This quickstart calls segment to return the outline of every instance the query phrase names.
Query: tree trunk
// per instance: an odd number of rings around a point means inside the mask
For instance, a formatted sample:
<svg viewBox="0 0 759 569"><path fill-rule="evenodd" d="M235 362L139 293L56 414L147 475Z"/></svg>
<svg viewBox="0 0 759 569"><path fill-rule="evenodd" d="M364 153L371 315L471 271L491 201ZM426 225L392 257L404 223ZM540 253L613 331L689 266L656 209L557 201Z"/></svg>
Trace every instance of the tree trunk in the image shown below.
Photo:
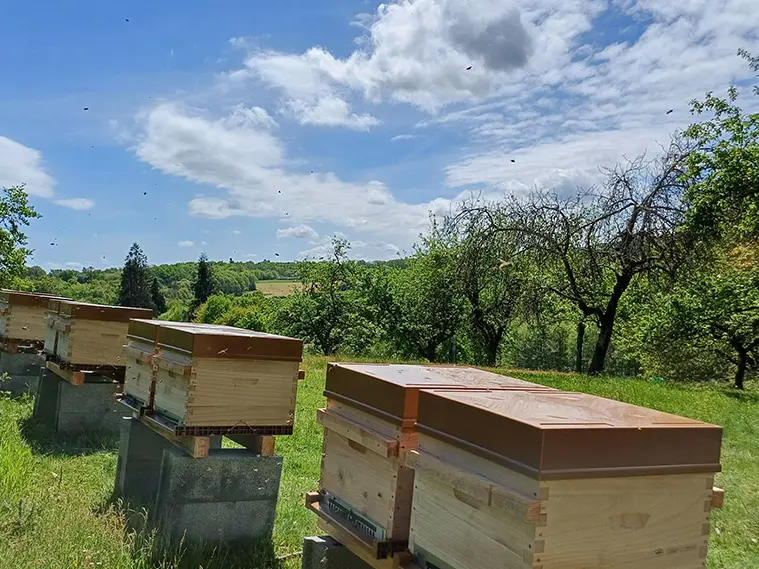
<svg viewBox="0 0 759 569"><path fill-rule="evenodd" d="M498 352L501 342L503 334L503 330L497 330L487 336L486 345L485 347L486 365L490 367L496 367L497 363Z"/></svg>
<svg viewBox="0 0 759 569"><path fill-rule="evenodd" d="M577 326L576 351L576 356L575 369L576 373L581 374L583 370L583 350L585 330L585 324L583 320L579 320Z"/></svg>
<svg viewBox="0 0 759 569"><path fill-rule="evenodd" d="M425 346L422 350L422 356L430 362L436 362L436 348L437 348L436 344L432 344Z"/></svg>
<svg viewBox="0 0 759 569"><path fill-rule="evenodd" d="M741 345L739 346L733 345L738 353L738 363L735 376L734 383L735 388L743 390L744 388L744 381L748 364L748 351Z"/></svg>
<svg viewBox="0 0 759 569"><path fill-rule="evenodd" d="M604 313L599 322L599 334L588 370L588 375L597 375L603 372L606 358L612 337L619 302L622 296L628 287L632 279L632 274L624 273L618 276L613 290Z"/></svg>

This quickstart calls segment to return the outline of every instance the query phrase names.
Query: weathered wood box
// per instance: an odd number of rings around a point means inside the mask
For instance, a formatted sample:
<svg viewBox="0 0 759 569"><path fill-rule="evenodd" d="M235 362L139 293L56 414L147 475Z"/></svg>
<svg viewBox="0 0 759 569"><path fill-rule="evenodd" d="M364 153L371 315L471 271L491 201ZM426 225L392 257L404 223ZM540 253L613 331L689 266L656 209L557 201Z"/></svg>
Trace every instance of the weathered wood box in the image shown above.
<svg viewBox="0 0 759 569"><path fill-rule="evenodd" d="M127 345L124 351L127 364L124 393L147 410L173 423L177 431L189 435L240 433L265 434L290 434L293 427L300 362L302 358L302 344L300 340L225 326L142 320L132 320Z"/></svg>
<svg viewBox="0 0 759 569"><path fill-rule="evenodd" d="M122 352L126 339L130 318L149 318L153 315L151 309L101 305L70 301L60 301L59 312L55 324L58 334L57 346L55 348L55 355L58 360L68 365L83 366L121 367L125 365L122 358Z"/></svg>
<svg viewBox="0 0 759 569"><path fill-rule="evenodd" d="M47 309L45 313L45 319L46 327L44 339L44 350L47 355L55 356L57 348L59 331L57 323L60 311L60 302L65 299L55 298L49 298L47 305Z"/></svg>
<svg viewBox="0 0 759 569"><path fill-rule="evenodd" d="M40 349L44 347L47 329L47 323L46 319L49 299L54 298L49 295L6 290L1 290L0 295L0 337L7 341L27 341L39 345Z"/></svg>
<svg viewBox="0 0 759 569"><path fill-rule="evenodd" d="M318 410L318 420L324 427L323 453L319 491L307 495L307 505L318 514L321 527L365 560L390 559L396 552L405 551L408 538L414 473L405 463L407 453L417 446L417 432L415 427L420 389L436 387L454 387L460 389L489 387L510 390L548 391L550 388L472 368L448 366L387 365L377 364L329 364L326 385L327 408Z"/></svg>
<svg viewBox="0 0 759 569"><path fill-rule="evenodd" d="M720 470L721 427L584 394L551 392L425 390L419 394L419 448L408 456L407 463L416 470L409 546L420 567L467 569L587 569L594 568L655 569L693 569L705 567L714 474Z"/></svg>

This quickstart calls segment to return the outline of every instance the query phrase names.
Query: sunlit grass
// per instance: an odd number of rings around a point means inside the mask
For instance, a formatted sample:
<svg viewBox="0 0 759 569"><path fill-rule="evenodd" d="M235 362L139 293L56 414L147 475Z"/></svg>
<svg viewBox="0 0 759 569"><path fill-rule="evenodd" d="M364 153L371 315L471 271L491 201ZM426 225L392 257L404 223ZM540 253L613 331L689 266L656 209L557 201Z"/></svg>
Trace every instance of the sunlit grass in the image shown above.
<svg viewBox="0 0 759 569"><path fill-rule="evenodd" d="M310 357L305 360L306 379L300 383L294 435L277 439L277 452L285 458L272 552L264 548L242 550L212 549L192 550L182 547L167 552L155 540L153 534L142 526L142 512L124 512L118 503L110 502L119 443L115 437L93 435L78 437L54 437L41 426L29 425L32 399L11 400L0 397L0 569L77 568L129 569L197 567L223 569L279 566L285 569L299 568L302 537L317 534L314 516L303 507L303 493L317 488L321 455L321 428L315 423L316 409L325 403L322 395L327 359ZM744 393L697 386L650 383L642 380L603 378L595 379L567 374L510 370L504 373L562 389L591 393L719 424L724 427L723 472L716 478L727 494L724 510L714 512L708 568L755 569L759 563L759 393L750 391Z"/></svg>

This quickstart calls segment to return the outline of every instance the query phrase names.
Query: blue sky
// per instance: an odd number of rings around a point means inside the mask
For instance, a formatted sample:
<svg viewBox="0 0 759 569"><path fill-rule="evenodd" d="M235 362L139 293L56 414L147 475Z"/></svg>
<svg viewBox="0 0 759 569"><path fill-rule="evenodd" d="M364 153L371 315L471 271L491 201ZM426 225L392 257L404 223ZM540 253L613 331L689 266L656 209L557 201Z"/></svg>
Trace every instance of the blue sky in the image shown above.
<svg viewBox="0 0 759 569"><path fill-rule="evenodd" d="M442 215L475 190L493 198L546 185L562 191L599 182L599 167L644 152L654 153L675 129L688 125L688 100L751 76L735 50L759 46L759 14L751 0L691 0L670 6L654 0L410 0L381 4L362 1L180 2L14 2L3 8L0 64L0 185L25 183L42 218L28 228L35 262L47 268L120 265L131 242L139 241L153 263L193 260L204 249L212 259L293 259L324 254L334 233L350 239L355 258L391 258L409 250L432 215Z"/></svg>

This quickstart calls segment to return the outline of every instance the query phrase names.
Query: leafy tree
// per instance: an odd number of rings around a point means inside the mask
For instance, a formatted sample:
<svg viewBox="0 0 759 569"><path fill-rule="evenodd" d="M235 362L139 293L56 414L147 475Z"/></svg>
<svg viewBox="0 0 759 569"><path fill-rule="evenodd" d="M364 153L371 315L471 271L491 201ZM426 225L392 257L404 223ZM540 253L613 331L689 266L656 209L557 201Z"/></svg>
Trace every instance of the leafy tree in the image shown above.
<svg viewBox="0 0 759 569"><path fill-rule="evenodd" d="M735 87L729 87L726 98L720 98L709 92L702 101L692 101L692 112L696 115L711 115L711 119L693 124L684 133L695 141L696 150L689 155L687 175L694 183L685 196L692 205L688 218L690 228L709 238L728 236L740 238L759 238L759 113L745 113L736 103L738 92ZM759 58L753 57L745 51L740 51L741 55L748 60L752 71L759 71ZM759 87L755 87L755 93L759 95Z"/></svg>
<svg viewBox="0 0 759 569"><path fill-rule="evenodd" d="M210 296L214 293L214 281L212 268L205 253L201 253L200 257L197 264L197 270L193 287L195 305L198 306L207 301Z"/></svg>
<svg viewBox="0 0 759 569"><path fill-rule="evenodd" d="M675 288L660 293L658 299L644 315L641 322L638 343L644 365L653 371L667 375L677 375L695 379L694 372L703 378L723 376L725 368L734 369L733 381L736 388L743 389L745 379L759 364L759 248L743 246L720 252L714 260L707 262L679 282Z"/></svg>
<svg viewBox="0 0 759 569"><path fill-rule="evenodd" d="M682 230L687 208L681 199L691 183L683 176L689 151L684 141L675 138L658 159L648 160L643 156L606 171L606 182L599 188L592 188L568 197L561 197L553 191L536 191L525 201L512 198L499 205L474 205L466 209L487 215L499 230L518 236L520 250L536 254L549 290L574 304L584 318L596 324L599 332L587 373L594 375L604 370L621 301L626 291L637 278L659 274L672 274L691 251Z"/></svg>
<svg viewBox="0 0 759 569"><path fill-rule="evenodd" d="M283 332L302 338L309 343L313 343L318 350L326 355L330 355L343 346L353 330L361 329L358 320L358 296L352 288L356 282L357 265L348 259L347 252L351 246L345 239L335 238L332 243L334 248L329 259L323 262L304 261L298 265L297 276L302 284L301 288L285 299L277 316L278 325Z"/></svg>
<svg viewBox="0 0 759 569"><path fill-rule="evenodd" d="M151 290L151 284L152 280L150 270L147 263L147 258L137 243L133 243L127 256L121 277L121 283L118 296L117 304L121 306L127 306L143 308L153 308L153 301Z"/></svg>
<svg viewBox="0 0 759 569"><path fill-rule="evenodd" d="M408 268L395 268L384 266L368 272L365 286L366 304L374 309L373 320L378 323L386 337L400 354L406 357L421 357L433 362L438 361L440 346L449 342L454 336L463 316L464 301L458 289L455 277L457 256L456 243L448 240L434 229L416 250L414 256L408 260Z"/></svg>
<svg viewBox="0 0 759 569"><path fill-rule="evenodd" d="M152 306L155 314L158 315L163 314L167 309L167 304L166 299L162 292L161 293L160 285L157 278L154 275L152 282L151 288L151 292Z"/></svg>
<svg viewBox="0 0 759 569"><path fill-rule="evenodd" d="M22 228L29 225L31 219L39 218L40 216L28 202L27 194L22 186L13 186L9 187L3 187L0 193L0 287L8 287L17 279L23 277L26 259L33 252L24 246L27 244L27 237Z"/></svg>

